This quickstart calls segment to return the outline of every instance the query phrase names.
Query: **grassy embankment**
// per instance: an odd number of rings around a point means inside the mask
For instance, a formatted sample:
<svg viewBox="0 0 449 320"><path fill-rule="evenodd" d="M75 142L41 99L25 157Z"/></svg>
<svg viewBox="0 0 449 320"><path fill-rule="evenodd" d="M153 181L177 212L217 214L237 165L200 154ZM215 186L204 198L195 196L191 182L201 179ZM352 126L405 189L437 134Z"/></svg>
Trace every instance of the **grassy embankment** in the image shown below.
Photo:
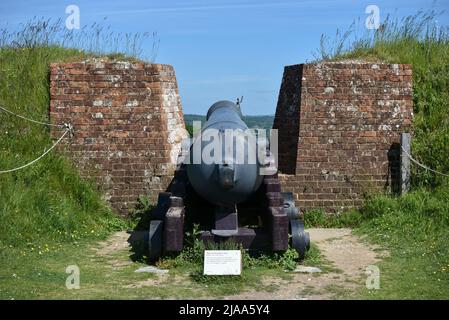
<svg viewBox="0 0 449 320"><path fill-rule="evenodd" d="M11 173L0 174L0 297L5 298L13 297L9 290L19 290L15 283L9 283L9 279L21 269L33 279L32 270L42 261L68 248L77 248L85 241L103 238L113 230L123 229L128 223L120 219L113 214L91 182L82 180L72 165L63 156L53 151L30 167ZM49 66L50 62L79 60L103 54L103 48L108 48L112 58L125 58L125 55L114 54L116 48L132 55L138 51L137 44L147 35L137 35L132 43L130 36L110 33L98 25L85 27L76 34L64 29L60 21L53 23L49 21L35 20L25 25L17 32L0 29L0 105L18 114L43 122L49 122L48 114L49 98ZM36 158L52 144L48 127L26 121L0 111L0 170L11 169L22 165ZM119 45L122 41L126 43L128 50ZM76 47L84 49L70 49Z"/></svg>
<svg viewBox="0 0 449 320"><path fill-rule="evenodd" d="M432 298L445 299L449 297L449 178L437 175L412 164L412 191L407 195L400 197L389 195L369 195L362 209L331 218L325 217L320 211L307 215L308 225L341 226L353 226L358 234L367 234L369 239L383 246L391 253L380 265L381 277L381 289L372 291L364 290L360 293L363 298ZM346 46L346 42L353 33L349 32L336 40L330 50L326 50L326 38L323 38L322 57L329 60L358 59L391 63L404 63L413 65L414 111L412 153L417 160L436 170L448 174L449 168L449 31L435 25L436 15L432 12L418 14L399 21L388 19L374 35L359 38Z"/></svg>

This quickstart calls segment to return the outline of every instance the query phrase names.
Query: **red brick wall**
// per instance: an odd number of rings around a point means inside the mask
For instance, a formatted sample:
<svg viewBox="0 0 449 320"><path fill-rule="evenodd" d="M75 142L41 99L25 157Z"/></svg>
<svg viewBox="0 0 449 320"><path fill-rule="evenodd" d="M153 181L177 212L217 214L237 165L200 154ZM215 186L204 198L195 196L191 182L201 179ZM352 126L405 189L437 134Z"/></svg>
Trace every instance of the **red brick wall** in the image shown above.
<svg viewBox="0 0 449 320"><path fill-rule="evenodd" d="M137 198L141 195L146 195L155 200L159 191L165 190L172 178L176 158L181 145L181 139L185 137L183 116L174 69L168 65L94 60L74 63L60 63L51 65L51 89L50 116L53 123L70 122L74 127L74 137L65 139L66 145L62 148L74 162L82 176L94 178L98 183L106 198L119 213L126 214L135 206ZM56 129L52 133L55 138L61 133Z"/></svg>
<svg viewBox="0 0 449 320"><path fill-rule="evenodd" d="M329 211L339 211L346 208L360 205L365 191L387 190L394 191L398 188L399 168L399 144L401 132L410 132L413 112L412 89L412 71L410 65L362 63L349 62L292 65L285 68L273 127L279 130L279 161L280 177L283 190L295 192L296 204L302 209L323 208Z"/></svg>

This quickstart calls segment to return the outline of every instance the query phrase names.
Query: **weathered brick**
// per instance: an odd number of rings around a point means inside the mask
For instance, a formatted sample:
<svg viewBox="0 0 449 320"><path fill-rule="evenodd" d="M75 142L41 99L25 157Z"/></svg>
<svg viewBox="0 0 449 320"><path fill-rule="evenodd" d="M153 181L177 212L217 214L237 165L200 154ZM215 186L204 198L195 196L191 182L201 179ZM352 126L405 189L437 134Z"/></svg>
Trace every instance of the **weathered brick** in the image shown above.
<svg viewBox="0 0 449 320"><path fill-rule="evenodd" d="M71 123L74 127L74 136L65 140L66 144L60 150L70 157L82 176L95 178L110 203L119 213L126 215L135 205L139 196L145 194L145 180L150 182L149 196L156 200L158 192L166 189L174 173L174 163L173 154L180 150L180 142L169 141L169 133L177 130L186 138L186 132L178 129L184 129L183 114L175 74L171 66L151 64L140 62L106 62L98 60L72 63L52 63L50 67L51 92L50 115L52 123ZM59 138L60 132L55 128L52 132L52 138Z"/></svg>
<svg viewBox="0 0 449 320"><path fill-rule="evenodd" d="M364 192L375 189L396 190L398 177L398 151L401 132L410 132L413 110L411 65L406 65L338 62L294 65L285 68L273 127L279 130L279 168L281 172L279 176L283 190L294 192L297 205L304 209L323 208L329 211L360 205Z"/></svg>

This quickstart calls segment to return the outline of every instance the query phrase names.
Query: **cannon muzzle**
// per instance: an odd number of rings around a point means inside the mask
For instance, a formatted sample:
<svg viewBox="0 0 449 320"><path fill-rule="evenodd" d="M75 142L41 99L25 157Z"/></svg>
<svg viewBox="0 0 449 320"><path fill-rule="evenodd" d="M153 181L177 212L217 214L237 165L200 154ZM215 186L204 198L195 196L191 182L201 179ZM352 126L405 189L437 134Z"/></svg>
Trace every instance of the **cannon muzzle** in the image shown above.
<svg viewBox="0 0 449 320"><path fill-rule="evenodd" d="M257 138L248 128L242 119L240 108L231 101L219 101L211 106L207 113L206 121L199 135L195 138L190 150L190 163L187 167L188 178L196 192L202 197L215 205L228 207L233 206L245 200L259 188L262 178L257 157Z"/></svg>

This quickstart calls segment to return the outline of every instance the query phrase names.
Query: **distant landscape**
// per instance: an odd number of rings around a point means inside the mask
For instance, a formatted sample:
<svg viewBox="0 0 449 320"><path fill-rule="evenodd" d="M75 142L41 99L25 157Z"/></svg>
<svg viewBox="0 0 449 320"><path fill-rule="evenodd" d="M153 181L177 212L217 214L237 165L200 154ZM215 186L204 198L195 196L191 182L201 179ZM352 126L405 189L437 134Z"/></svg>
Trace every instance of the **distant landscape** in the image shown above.
<svg viewBox="0 0 449 320"><path fill-rule="evenodd" d="M254 128L271 129L273 124L274 119L274 115L246 115L248 116L243 116L243 119L248 126L250 128ZM184 117L185 122L187 127L193 126L192 125L193 121L201 121L203 124L205 120L205 115L187 114L185 114Z"/></svg>

